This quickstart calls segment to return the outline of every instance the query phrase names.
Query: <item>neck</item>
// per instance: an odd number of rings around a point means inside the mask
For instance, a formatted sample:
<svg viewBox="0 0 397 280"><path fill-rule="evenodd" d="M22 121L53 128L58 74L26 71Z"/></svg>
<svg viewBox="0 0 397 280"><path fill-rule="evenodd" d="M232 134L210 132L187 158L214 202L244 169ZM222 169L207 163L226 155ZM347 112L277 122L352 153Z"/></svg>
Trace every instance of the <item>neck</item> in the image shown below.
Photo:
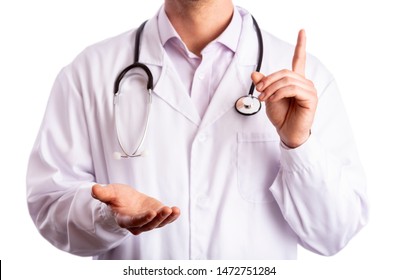
<svg viewBox="0 0 397 280"><path fill-rule="evenodd" d="M170 21L179 35L190 51L200 56L202 51L205 46L219 36L226 28L230 22L233 14L234 7L231 0L165 0L165 11Z"/></svg>

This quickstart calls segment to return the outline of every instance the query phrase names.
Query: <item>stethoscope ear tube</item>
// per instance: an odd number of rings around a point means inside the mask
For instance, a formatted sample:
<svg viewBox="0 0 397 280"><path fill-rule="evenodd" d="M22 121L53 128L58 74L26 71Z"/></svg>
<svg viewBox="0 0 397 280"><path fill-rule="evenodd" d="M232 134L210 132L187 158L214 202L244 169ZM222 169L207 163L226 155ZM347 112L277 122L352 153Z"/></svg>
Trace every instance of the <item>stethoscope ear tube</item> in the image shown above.
<svg viewBox="0 0 397 280"><path fill-rule="evenodd" d="M135 42L134 63L128 66L123 70L120 73L116 79L114 83L114 87L113 94L116 96L118 93L121 81L127 72L134 68L139 68L143 70L144 70L148 77L147 88L149 90L153 90L153 76L149 68L144 64L139 62L140 46L141 35L145 26L147 21L144 21L139 27L137 30L135 40Z"/></svg>
<svg viewBox="0 0 397 280"><path fill-rule="evenodd" d="M144 156L145 155L145 151L141 151L144 142L146 137L149 124L150 114L152 99L152 90L148 88L148 99L145 119L145 123L143 131L138 144L136 147L133 151L133 153L129 153L124 146L120 138L119 125L119 119L118 121L119 115L119 109L118 107L119 105L117 101L118 97L118 93L114 95L114 119L117 138L118 143L123 153L123 154L116 152L114 154L114 158L118 159L123 158L128 158Z"/></svg>
<svg viewBox="0 0 397 280"><path fill-rule="evenodd" d="M145 152L140 151L143 145L146 136L149 123L150 113L152 100L153 82L153 76L149 68L144 64L139 62L139 56L140 42L141 34L146 23L146 21L140 25L137 31L135 43L135 50L134 63L128 66L123 70L120 73L117 77L114 83L114 90L113 88L114 100L113 102L114 106L114 119L117 138L118 143L123 153L115 152L113 157L117 159L124 158L128 158L144 156ZM146 112L144 129L139 142L133 153L129 153L124 146L120 138L119 127L118 123L119 113L119 104L118 100L119 96L119 90L121 81L128 72L134 68L138 68L143 70L146 74L148 79L147 83L148 97L147 108Z"/></svg>
<svg viewBox="0 0 397 280"><path fill-rule="evenodd" d="M124 77L131 69L135 68L139 68L143 70L144 70L147 75L148 79L147 84L147 89L149 90L153 90L153 76L149 68L144 64L137 62L135 62L124 69L118 76L115 81L114 86L114 95L116 95L118 93L121 81Z"/></svg>

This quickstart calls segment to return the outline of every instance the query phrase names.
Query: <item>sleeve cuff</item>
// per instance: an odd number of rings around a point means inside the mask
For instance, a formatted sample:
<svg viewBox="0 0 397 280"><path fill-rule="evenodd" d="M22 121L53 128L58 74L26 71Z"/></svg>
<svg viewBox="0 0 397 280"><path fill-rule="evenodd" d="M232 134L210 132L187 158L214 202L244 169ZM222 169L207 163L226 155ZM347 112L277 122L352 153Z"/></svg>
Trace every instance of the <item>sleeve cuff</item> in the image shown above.
<svg viewBox="0 0 397 280"><path fill-rule="evenodd" d="M98 215L99 219L97 219L97 223L106 231L119 234L123 234L123 235L128 233L128 230L125 229L120 227L116 220L116 217L114 213L110 207L104 203L98 201Z"/></svg>
<svg viewBox="0 0 397 280"><path fill-rule="evenodd" d="M298 147L293 149L287 147L284 143L280 142L280 151L281 149L280 162L281 168L286 171L293 172L297 172L303 169L307 169L319 162L322 158L323 152L322 148L321 148L313 135L311 135L305 143Z"/></svg>

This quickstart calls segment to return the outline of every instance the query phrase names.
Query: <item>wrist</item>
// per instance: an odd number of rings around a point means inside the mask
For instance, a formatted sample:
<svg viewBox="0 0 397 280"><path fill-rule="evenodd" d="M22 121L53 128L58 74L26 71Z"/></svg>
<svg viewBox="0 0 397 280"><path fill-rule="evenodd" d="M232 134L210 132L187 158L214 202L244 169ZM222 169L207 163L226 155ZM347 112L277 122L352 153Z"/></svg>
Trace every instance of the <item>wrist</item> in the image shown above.
<svg viewBox="0 0 397 280"><path fill-rule="evenodd" d="M283 146L284 146L289 149L293 149L297 148L305 143L309 138L311 134L311 130L308 131L310 132L303 134L306 136L300 136L302 137L296 136L297 137L283 138L280 134L280 140Z"/></svg>

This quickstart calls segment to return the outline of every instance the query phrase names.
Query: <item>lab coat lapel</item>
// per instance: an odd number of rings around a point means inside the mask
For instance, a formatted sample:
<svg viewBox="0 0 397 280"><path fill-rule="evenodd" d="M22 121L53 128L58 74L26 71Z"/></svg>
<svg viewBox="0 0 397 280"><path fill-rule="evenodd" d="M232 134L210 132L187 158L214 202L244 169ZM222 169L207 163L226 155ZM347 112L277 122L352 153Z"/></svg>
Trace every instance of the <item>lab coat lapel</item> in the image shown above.
<svg viewBox="0 0 397 280"><path fill-rule="evenodd" d="M242 96L247 94L251 83L250 76L254 65L246 66L239 66L237 60L238 59L233 59L228 69L220 83L216 91L202 120L201 127L204 128L210 125L230 110L234 110L234 106L237 99Z"/></svg>
<svg viewBox="0 0 397 280"><path fill-rule="evenodd" d="M147 64L152 70L154 78L154 94L156 95L178 112L182 114L188 119L199 126L201 119L194 105L182 84L178 75L175 71L171 62L165 52L160 40L158 27L157 16L148 21L142 34L140 57L140 62Z"/></svg>
<svg viewBox="0 0 397 280"><path fill-rule="evenodd" d="M182 114L187 118L198 126L200 125L201 119L188 93L184 87L178 75L169 61L167 56L165 56L162 69L162 72L158 81L154 89L155 93L177 111Z"/></svg>
<svg viewBox="0 0 397 280"><path fill-rule="evenodd" d="M230 110L234 110L236 100L242 96L247 95L252 82L250 76L255 69L258 56L258 43L256 34L251 16L248 14L243 17L242 31L237 49L234 57L214 95L205 114L200 128L204 128L210 125Z"/></svg>

